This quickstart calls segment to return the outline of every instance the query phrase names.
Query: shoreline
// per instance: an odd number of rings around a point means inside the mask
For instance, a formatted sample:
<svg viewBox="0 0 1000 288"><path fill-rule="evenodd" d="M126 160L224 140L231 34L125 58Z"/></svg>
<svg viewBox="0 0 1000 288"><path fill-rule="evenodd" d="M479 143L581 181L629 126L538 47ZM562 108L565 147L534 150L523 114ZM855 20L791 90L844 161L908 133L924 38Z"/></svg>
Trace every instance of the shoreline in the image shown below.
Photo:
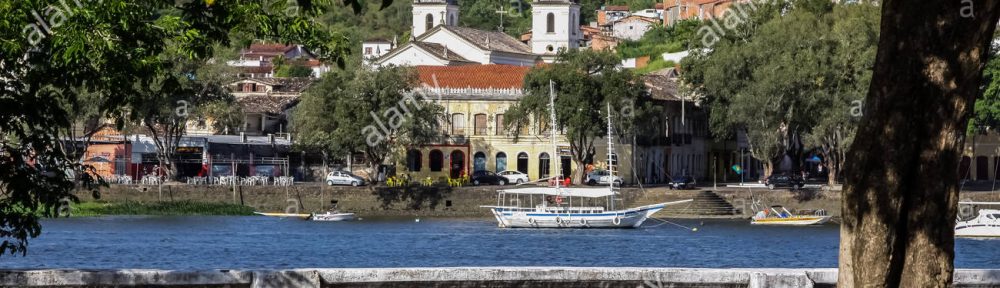
<svg viewBox="0 0 1000 288"><path fill-rule="evenodd" d="M73 216L124 215L250 215L254 212L283 212L302 213L319 212L328 210L332 201L337 201L338 210L354 213L362 218L423 218L427 217L485 219L494 218L488 210L479 206L497 204L496 190L507 186L435 187L358 187L326 186L314 182L289 187L267 186L217 186L180 184L163 186L115 185L101 188L98 194L82 190L74 192L82 204L71 204ZM823 210L836 219L840 213L841 192L810 189L795 191L739 188L735 189L721 188L717 190L696 189L692 190L671 190L665 187L651 187L643 189L628 187L621 189L621 204L631 207L702 197L710 193L715 204L724 207L699 207L695 205L673 205L653 216L657 218L694 219L750 219L754 202L764 205L782 205L795 212L799 210ZM996 193L963 191L960 196L962 201L987 201L996 197ZM123 207L101 207L115 204Z"/></svg>
<svg viewBox="0 0 1000 288"><path fill-rule="evenodd" d="M70 208L61 213L69 213L70 217L130 216L245 216L254 215L252 207L238 205L226 203L198 202L190 200L174 201L161 201L153 202L127 201L114 202L98 200L99 201L85 201L70 204Z"/></svg>

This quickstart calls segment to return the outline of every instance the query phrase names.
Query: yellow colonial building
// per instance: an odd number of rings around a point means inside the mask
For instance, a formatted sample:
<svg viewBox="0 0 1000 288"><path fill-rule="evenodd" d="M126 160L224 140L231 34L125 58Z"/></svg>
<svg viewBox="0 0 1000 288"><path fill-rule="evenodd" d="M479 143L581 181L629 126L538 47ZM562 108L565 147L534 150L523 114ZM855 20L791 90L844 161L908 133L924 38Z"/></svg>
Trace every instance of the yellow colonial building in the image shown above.
<svg viewBox="0 0 1000 288"><path fill-rule="evenodd" d="M457 178L481 170L498 172L508 170L519 171L528 174L531 181L550 177L557 172L557 164L564 177L570 177L579 168L571 159L570 146L563 135L557 132L556 149L552 145L551 133L547 130L548 124L535 121L523 129L516 140L504 126L504 112L523 95L523 79L530 67L503 65L466 65L462 66L416 66L423 87L420 91L445 108L445 120L441 125L445 141L411 148L398 158L397 173L405 173L416 179L431 178ZM631 151L629 146L615 144L619 160L620 175L627 182L632 182L630 161ZM597 139L594 167L599 169L605 167L607 156L606 139Z"/></svg>

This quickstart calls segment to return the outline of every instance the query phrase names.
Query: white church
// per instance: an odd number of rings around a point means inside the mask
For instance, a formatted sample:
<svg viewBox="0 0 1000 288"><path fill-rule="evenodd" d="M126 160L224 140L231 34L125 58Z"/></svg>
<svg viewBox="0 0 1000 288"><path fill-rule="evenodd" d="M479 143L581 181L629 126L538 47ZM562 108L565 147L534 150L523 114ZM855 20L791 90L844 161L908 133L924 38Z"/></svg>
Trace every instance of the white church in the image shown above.
<svg viewBox="0 0 1000 288"><path fill-rule="evenodd" d="M580 7L576 0L533 0L532 5L532 38L527 44L505 33L493 30L483 30L458 26L459 10L457 0L414 0L412 7L412 38L407 44L395 48L395 42L379 41L365 41L362 48L369 63L378 66L388 65L407 66L451 66L475 64L498 64L524 66L532 66L540 61L550 63L554 61L558 52L563 49L572 49L579 48L582 35L579 23Z"/></svg>

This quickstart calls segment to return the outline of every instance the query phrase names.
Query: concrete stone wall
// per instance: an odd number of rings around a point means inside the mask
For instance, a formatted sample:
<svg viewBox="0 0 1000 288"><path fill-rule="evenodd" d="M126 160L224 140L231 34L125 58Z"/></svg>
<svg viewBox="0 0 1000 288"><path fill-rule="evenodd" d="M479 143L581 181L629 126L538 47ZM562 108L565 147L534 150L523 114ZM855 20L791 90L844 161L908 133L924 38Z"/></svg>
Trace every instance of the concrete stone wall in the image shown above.
<svg viewBox="0 0 1000 288"><path fill-rule="evenodd" d="M161 192L157 186L117 185L100 190L100 199L106 201L182 201L240 203L262 211L281 211L306 213L320 211L328 208L331 200L337 200L341 210L358 213L360 217L401 216L440 217L490 217L489 211L479 206L497 204L496 190L501 186L463 187L416 187L402 188L329 186L313 184L288 187L264 186L237 187L235 194L232 187L180 185L164 185ZM841 193L837 191L805 190L799 191L754 189L753 196L762 205L783 205L792 210L810 210L825 209L830 215L839 216L840 210ZM694 198L701 190L673 190L660 187L647 189L627 188L622 190L622 204L628 207ZM733 218L746 218L751 216L750 207L753 201L748 190L719 190L714 192L733 205L740 213ZM669 207L656 215L662 217L698 217L684 212L685 204ZM961 199L975 201L994 201L992 193L974 192L963 192ZM94 200L94 194L88 191L78 191L77 196L85 201Z"/></svg>
<svg viewBox="0 0 1000 288"><path fill-rule="evenodd" d="M384 287L388 288L405 287L576 287L749 287L753 288L772 287L836 287L837 269L712 269L690 268L524 267L462 267L458 268L364 268L330 269L174 271L167 270L0 270L0 286L7 287L258 287ZM1000 287L1000 270L980 269L956 269L953 287Z"/></svg>

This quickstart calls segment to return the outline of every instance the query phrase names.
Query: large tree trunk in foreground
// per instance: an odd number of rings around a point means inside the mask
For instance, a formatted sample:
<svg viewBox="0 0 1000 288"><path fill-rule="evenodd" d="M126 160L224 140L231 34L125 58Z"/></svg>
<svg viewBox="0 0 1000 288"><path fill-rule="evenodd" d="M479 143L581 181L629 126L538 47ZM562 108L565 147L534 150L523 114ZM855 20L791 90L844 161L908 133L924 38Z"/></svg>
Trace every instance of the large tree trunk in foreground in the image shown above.
<svg viewBox="0 0 1000 288"><path fill-rule="evenodd" d="M839 287L944 287L950 284L953 276L954 232L959 188L957 171L966 123L979 88L997 18L999 1L910 1L888 0L883 2L880 42L872 81L858 133L845 162L845 189L842 207L844 221L841 228Z"/></svg>

